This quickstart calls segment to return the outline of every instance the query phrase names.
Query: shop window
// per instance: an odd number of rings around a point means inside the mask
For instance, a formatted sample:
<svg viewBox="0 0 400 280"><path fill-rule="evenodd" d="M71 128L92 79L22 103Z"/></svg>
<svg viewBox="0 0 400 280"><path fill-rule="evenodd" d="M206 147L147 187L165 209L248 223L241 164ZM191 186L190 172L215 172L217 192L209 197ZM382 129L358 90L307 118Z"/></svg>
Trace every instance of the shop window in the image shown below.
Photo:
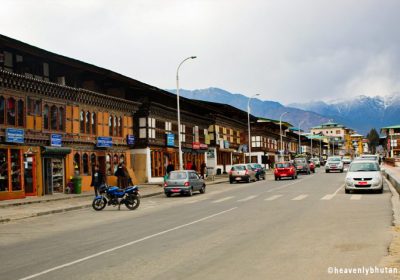
<svg viewBox="0 0 400 280"><path fill-rule="evenodd" d="M119 160L119 158L117 154L116 153L113 157L113 175L114 175L118 168Z"/></svg>
<svg viewBox="0 0 400 280"><path fill-rule="evenodd" d="M47 105L44 106L43 115L43 121L44 129L49 129L49 106Z"/></svg>
<svg viewBox="0 0 400 280"><path fill-rule="evenodd" d="M96 135L97 134L96 131L97 133L96 126L96 113L93 112L91 115L91 122L92 130L92 134Z"/></svg>
<svg viewBox="0 0 400 280"><path fill-rule="evenodd" d="M11 177L12 187L12 191L17 191L22 190L21 171L21 150L13 149L11 151Z"/></svg>
<svg viewBox="0 0 400 280"><path fill-rule="evenodd" d="M92 174L94 171L94 167L97 163L97 159L96 154L92 153L90 159L90 161L92 169Z"/></svg>
<svg viewBox="0 0 400 280"><path fill-rule="evenodd" d="M125 163L125 158L123 154L121 155L120 156L119 162L121 163Z"/></svg>
<svg viewBox="0 0 400 280"><path fill-rule="evenodd" d="M16 102L14 98L8 98L7 103L7 124L15 126L16 124Z"/></svg>
<svg viewBox="0 0 400 280"><path fill-rule="evenodd" d="M24 125L24 102L23 100L20 100L19 99L17 108L18 110L17 118L18 122L18 126L23 127Z"/></svg>
<svg viewBox="0 0 400 280"><path fill-rule="evenodd" d="M61 107L59 109L59 130L64 131L64 109L65 108Z"/></svg>
<svg viewBox="0 0 400 280"><path fill-rule="evenodd" d="M0 124L4 124L5 120L5 100L3 96L0 96Z"/></svg>
<svg viewBox="0 0 400 280"><path fill-rule="evenodd" d="M50 117L51 129L53 130L57 130L58 113L58 109L54 104L52 107L51 105L50 112Z"/></svg>
<svg viewBox="0 0 400 280"><path fill-rule="evenodd" d="M112 174L111 163L111 156L112 155L108 154L106 156L106 175L111 176L109 175L114 175Z"/></svg>
<svg viewBox="0 0 400 280"><path fill-rule="evenodd" d="M9 186L8 173L8 150L6 149L0 149L0 192L7 191L8 191Z"/></svg>
<svg viewBox="0 0 400 280"><path fill-rule="evenodd" d="M89 174L89 158L88 154L84 153L86 154L83 154L82 158L83 172L85 175Z"/></svg>
<svg viewBox="0 0 400 280"><path fill-rule="evenodd" d="M75 174L78 175L80 174L80 154L78 153L77 152L74 156L74 166Z"/></svg>

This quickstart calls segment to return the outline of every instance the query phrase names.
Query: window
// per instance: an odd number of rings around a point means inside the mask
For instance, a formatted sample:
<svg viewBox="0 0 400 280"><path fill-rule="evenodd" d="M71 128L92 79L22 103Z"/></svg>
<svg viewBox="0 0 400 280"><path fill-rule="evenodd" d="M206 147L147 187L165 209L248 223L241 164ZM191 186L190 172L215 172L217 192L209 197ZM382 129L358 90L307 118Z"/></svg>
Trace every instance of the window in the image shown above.
<svg viewBox="0 0 400 280"><path fill-rule="evenodd" d="M113 117L111 116L109 116L108 124L109 126L109 136L112 136L113 134Z"/></svg>
<svg viewBox="0 0 400 280"><path fill-rule="evenodd" d="M139 138L143 139L146 138L146 118L139 118Z"/></svg>
<svg viewBox="0 0 400 280"><path fill-rule="evenodd" d="M85 132L86 134L90 134L91 123L90 118L91 120L91 116L90 112L86 112L85 117Z"/></svg>
<svg viewBox="0 0 400 280"><path fill-rule="evenodd" d="M85 155L84 153L82 157L83 169L83 173L87 175L88 173L89 175L89 158L87 153L85 153Z"/></svg>
<svg viewBox="0 0 400 280"><path fill-rule="evenodd" d="M172 123L170 122L165 122L165 131L168 132L172 131Z"/></svg>
<svg viewBox="0 0 400 280"><path fill-rule="evenodd" d="M111 156L112 155L108 154L106 156L106 175L114 175L112 174L111 163Z"/></svg>
<svg viewBox="0 0 400 280"><path fill-rule="evenodd" d="M12 149L11 152L11 179L12 191L17 191L22 190L22 183L21 178L22 174L21 165L22 164L21 159L21 150L17 149Z"/></svg>
<svg viewBox="0 0 400 280"><path fill-rule="evenodd" d="M123 135L123 130L122 121L122 117L119 117L118 120L118 124L119 132L118 134L121 138Z"/></svg>
<svg viewBox="0 0 400 280"><path fill-rule="evenodd" d="M23 100L19 100L17 104L18 104L17 109L17 118L18 126L19 126L23 127L24 125L24 102Z"/></svg>
<svg viewBox="0 0 400 280"><path fill-rule="evenodd" d="M52 130L56 130L58 129L57 125L58 119L58 109L54 104L52 107L51 105L50 114L50 118L51 128Z"/></svg>
<svg viewBox="0 0 400 280"><path fill-rule="evenodd" d="M253 136L251 137L252 139L252 147L261 147L261 136Z"/></svg>
<svg viewBox="0 0 400 280"><path fill-rule="evenodd" d="M94 166L97 164L97 158L95 153L92 153L90 159L92 170L92 174L94 170Z"/></svg>
<svg viewBox="0 0 400 280"><path fill-rule="evenodd" d="M185 135L186 130L186 126L181 124L181 142L186 142L186 133Z"/></svg>
<svg viewBox="0 0 400 280"><path fill-rule="evenodd" d="M77 152L74 156L74 166L75 174L79 175L80 173L80 154L78 153Z"/></svg>
<svg viewBox="0 0 400 280"><path fill-rule="evenodd" d="M0 124L4 124L5 122L5 100L3 96L0 96Z"/></svg>
<svg viewBox="0 0 400 280"><path fill-rule="evenodd" d="M97 134L96 125L96 113L93 112L91 116L92 133L92 134L96 135Z"/></svg>
<svg viewBox="0 0 400 280"><path fill-rule="evenodd" d="M80 132L83 133L85 132L85 126L84 115L85 115L84 111L81 111L80 114Z"/></svg>
<svg viewBox="0 0 400 280"><path fill-rule="evenodd" d="M117 136L118 126L117 118L115 115L113 118L113 131L112 135L115 136Z"/></svg>
<svg viewBox="0 0 400 280"><path fill-rule="evenodd" d="M64 131L65 127L64 129L64 109L65 108L61 107L59 109L59 130Z"/></svg>
<svg viewBox="0 0 400 280"><path fill-rule="evenodd" d="M14 98L8 98L7 103L7 124L15 126L16 124L16 102Z"/></svg>
<svg viewBox="0 0 400 280"><path fill-rule="evenodd" d="M155 118L148 118L148 138L153 139L156 137L155 130L156 125L156 121Z"/></svg>
<svg viewBox="0 0 400 280"><path fill-rule="evenodd" d="M43 115L43 119L44 129L49 129L49 107L47 104L44 106Z"/></svg>

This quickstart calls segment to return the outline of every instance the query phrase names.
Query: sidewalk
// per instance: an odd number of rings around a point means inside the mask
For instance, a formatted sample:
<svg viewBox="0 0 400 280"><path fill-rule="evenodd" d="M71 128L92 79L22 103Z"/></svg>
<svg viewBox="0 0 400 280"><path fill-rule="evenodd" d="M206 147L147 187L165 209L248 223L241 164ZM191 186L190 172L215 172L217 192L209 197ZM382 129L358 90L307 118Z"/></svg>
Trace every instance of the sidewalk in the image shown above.
<svg viewBox="0 0 400 280"><path fill-rule="evenodd" d="M27 197L24 199L19 199L3 201L0 201L0 223L11 222L9 221L24 219L32 217L40 216L64 212L91 207L92 201L94 196L94 192L87 192L80 194L54 194L50 196L32 197ZM162 185L142 184L144 185L139 185L139 191L142 198L158 195L163 193L163 189ZM210 180L206 180L206 184L207 186L215 184L224 183L228 182L228 178L225 174L221 176L216 176L214 181Z"/></svg>

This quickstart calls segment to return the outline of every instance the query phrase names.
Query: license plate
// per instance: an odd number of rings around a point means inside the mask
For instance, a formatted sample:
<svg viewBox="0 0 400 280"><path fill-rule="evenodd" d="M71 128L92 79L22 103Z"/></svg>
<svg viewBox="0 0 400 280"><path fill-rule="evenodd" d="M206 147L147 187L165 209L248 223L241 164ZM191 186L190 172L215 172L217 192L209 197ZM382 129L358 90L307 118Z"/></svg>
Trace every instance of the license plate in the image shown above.
<svg viewBox="0 0 400 280"><path fill-rule="evenodd" d="M281 176L286 177L288 175L286 174L281 174Z"/></svg>
<svg viewBox="0 0 400 280"><path fill-rule="evenodd" d="M297 169L302 169L303 167L302 166L298 166Z"/></svg>
<svg viewBox="0 0 400 280"><path fill-rule="evenodd" d="M359 182L359 185L367 185L367 182Z"/></svg>
<svg viewBox="0 0 400 280"><path fill-rule="evenodd" d="M241 180L241 177L236 177L235 180Z"/></svg>
<svg viewBox="0 0 400 280"><path fill-rule="evenodd" d="M180 192L180 189L172 189L172 192Z"/></svg>
<svg viewBox="0 0 400 280"><path fill-rule="evenodd" d="M338 167L334 166L331 166L332 169L336 169Z"/></svg>

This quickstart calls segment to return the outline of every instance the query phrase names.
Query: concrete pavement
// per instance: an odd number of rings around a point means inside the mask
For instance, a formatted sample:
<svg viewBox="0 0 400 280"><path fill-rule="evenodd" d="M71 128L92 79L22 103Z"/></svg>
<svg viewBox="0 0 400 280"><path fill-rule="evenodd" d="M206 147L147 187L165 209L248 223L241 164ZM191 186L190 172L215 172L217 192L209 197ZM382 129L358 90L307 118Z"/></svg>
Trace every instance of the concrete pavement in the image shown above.
<svg viewBox="0 0 400 280"><path fill-rule="evenodd" d="M0 201L0 223L10 222L11 221L52 214L66 212L91 207L94 194L92 193L86 192L81 194L54 194L50 196L32 197L28 197L24 199L19 199L3 201ZM142 198L146 198L164 193L162 185L143 184L145 185L139 185L139 191ZM214 180L206 180L207 186L227 182L228 180L226 175L216 176Z"/></svg>

